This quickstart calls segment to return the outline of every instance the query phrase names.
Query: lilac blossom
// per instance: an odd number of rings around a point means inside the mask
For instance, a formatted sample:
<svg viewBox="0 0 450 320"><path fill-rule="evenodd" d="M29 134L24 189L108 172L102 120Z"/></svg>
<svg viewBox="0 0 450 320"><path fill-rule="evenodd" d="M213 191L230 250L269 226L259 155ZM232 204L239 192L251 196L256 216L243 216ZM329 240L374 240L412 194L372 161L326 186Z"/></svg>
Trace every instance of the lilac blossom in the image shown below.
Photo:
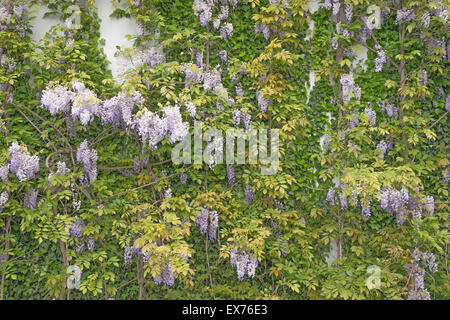
<svg viewBox="0 0 450 320"><path fill-rule="evenodd" d="M221 10L219 14L218 15L218 19L221 20L226 20L228 18L229 10L229 9L227 5L222 5L220 10Z"/></svg>
<svg viewBox="0 0 450 320"><path fill-rule="evenodd" d="M172 192L171 188L169 188L165 191L164 195L164 199L165 198L167 199L172 198Z"/></svg>
<svg viewBox="0 0 450 320"><path fill-rule="evenodd" d="M218 56L222 63L226 63L228 59L227 51L225 50L221 50L217 52L217 56Z"/></svg>
<svg viewBox="0 0 450 320"><path fill-rule="evenodd" d="M428 214L431 216L433 215L434 211L434 200L433 196L426 196L424 205L423 206L423 207L427 213Z"/></svg>
<svg viewBox="0 0 450 320"><path fill-rule="evenodd" d="M360 95L360 90L361 90L355 83L352 74L345 74L341 76L340 81L340 82L342 86L344 100L344 104L348 104L348 103L350 99L350 93L353 93L356 98L359 99Z"/></svg>
<svg viewBox="0 0 450 320"><path fill-rule="evenodd" d="M220 73L216 70L214 70L210 72L205 72L203 75L203 87L205 91L214 90L221 84L221 78Z"/></svg>
<svg viewBox="0 0 450 320"><path fill-rule="evenodd" d="M242 85L239 83L235 86L236 96L241 97L243 97L244 96L244 92L242 88Z"/></svg>

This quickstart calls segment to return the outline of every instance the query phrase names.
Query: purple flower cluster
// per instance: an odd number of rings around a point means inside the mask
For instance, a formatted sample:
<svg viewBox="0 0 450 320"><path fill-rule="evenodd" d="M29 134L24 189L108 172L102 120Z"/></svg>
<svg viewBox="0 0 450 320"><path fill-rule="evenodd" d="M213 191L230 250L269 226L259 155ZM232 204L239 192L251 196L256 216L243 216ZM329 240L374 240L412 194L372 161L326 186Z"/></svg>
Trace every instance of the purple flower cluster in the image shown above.
<svg viewBox="0 0 450 320"><path fill-rule="evenodd" d="M228 59L228 55L226 50L221 50L217 52L217 56L218 56L222 63L226 63Z"/></svg>
<svg viewBox="0 0 450 320"><path fill-rule="evenodd" d="M346 24L349 24L351 22L353 15L353 6L351 2L347 3L346 3L344 11L346 20Z"/></svg>
<svg viewBox="0 0 450 320"><path fill-rule="evenodd" d="M154 276L154 280L157 285L163 283L167 286L173 286L175 280L172 268L172 264L170 262L168 263L161 263L160 266L160 271L159 275L155 278Z"/></svg>
<svg viewBox="0 0 450 320"><path fill-rule="evenodd" d="M215 241L217 237L218 221L218 213L215 211L211 211L207 209L203 208L201 210L201 214L195 217L195 222L199 227L201 234L205 234L208 232L210 241Z"/></svg>
<svg viewBox="0 0 450 320"><path fill-rule="evenodd" d="M239 109L234 109L232 112L232 118L236 127L240 125L242 123L244 126L246 131L248 131L252 128L251 127L252 124L250 115L244 111L238 110Z"/></svg>
<svg viewBox="0 0 450 320"><path fill-rule="evenodd" d="M0 167L0 177L1 179L5 184L8 180L9 170L10 166L9 164L5 164L1 166Z"/></svg>
<svg viewBox="0 0 450 320"><path fill-rule="evenodd" d="M191 117L195 117L197 113L196 107L192 102L188 102L187 104L186 102L186 108L188 112Z"/></svg>
<svg viewBox="0 0 450 320"><path fill-rule="evenodd" d="M157 51L154 47L150 47L143 52L144 56L143 60L146 65L151 68L154 68L166 62L165 57L165 56Z"/></svg>
<svg viewBox="0 0 450 320"><path fill-rule="evenodd" d="M92 252L93 252L93 251L95 247L95 241L94 237L89 237L88 239L87 246L88 250Z"/></svg>
<svg viewBox="0 0 450 320"><path fill-rule="evenodd" d="M321 148L323 151L327 151L330 147L331 143L331 136L328 134L324 134L321 138L320 140Z"/></svg>
<svg viewBox="0 0 450 320"><path fill-rule="evenodd" d="M264 98L264 95L259 91L257 91L256 94L256 99L261 112L266 112L268 108L273 102L272 98Z"/></svg>
<svg viewBox="0 0 450 320"><path fill-rule="evenodd" d="M9 198L9 196L8 192L5 191L0 194L0 213L1 213L5 205Z"/></svg>
<svg viewBox="0 0 450 320"><path fill-rule="evenodd" d="M230 185L234 184L235 180L236 180L236 176L234 168L232 165L227 165L226 168L227 174L227 178L228 182Z"/></svg>
<svg viewBox="0 0 450 320"><path fill-rule="evenodd" d="M251 186L247 184L245 190L245 198L244 200L247 204L250 200L254 200L254 195L253 190Z"/></svg>
<svg viewBox="0 0 450 320"><path fill-rule="evenodd" d="M393 147L393 143L391 141L387 141L383 140L379 142L376 148L378 151L379 149L381 159L383 159L385 154L389 152L392 148Z"/></svg>
<svg viewBox="0 0 450 320"><path fill-rule="evenodd" d="M26 151L21 148L17 142L14 142L10 148L11 160L9 166L10 172L18 178L20 182L26 181L28 179L33 179L39 170L39 159L37 155L32 156Z"/></svg>
<svg viewBox="0 0 450 320"><path fill-rule="evenodd" d="M140 68L146 66L150 68L154 68L161 64L165 62L165 58L163 54L157 51L157 48L153 47L149 47L151 48L144 49L136 52L132 55L126 55L124 54L120 56L119 67L119 74L123 75L130 71L138 70Z"/></svg>
<svg viewBox="0 0 450 320"><path fill-rule="evenodd" d="M81 237L83 228L84 228L85 224L83 221L79 220L75 220L72 224L69 230L69 235L74 237L79 238Z"/></svg>
<svg viewBox="0 0 450 320"><path fill-rule="evenodd" d="M375 111L374 111L370 108L365 108L365 114L368 118L369 122L371 125L371 126L375 126L376 124L376 115Z"/></svg>
<svg viewBox="0 0 450 320"><path fill-rule="evenodd" d="M383 65L387 63L386 55L385 53L380 46L377 45L376 47L377 51L377 58L375 58L375 72L381 72L383 68Z"/></svg>
<svg viewBox="0 0 450 320"><path fill-rule="evenodd" d="M89 179L91 183L96 180L97 176L97 161L98 157L97 155L97 151L93 149L89 149L88 144L86 139L80 145L78 149L77 148L76 161L79 163L83 163L84 169L84 177Z"/></svg>
<svg viewBox="0 0 450 320"><path fill-rule="evenodd" d="M414 20L416 17L413 9L408 9L404 10L400 9L401 10L397 10L397 16L395 22L397 24L400 22L408 22Z"/></svg>
<svg viewBox="0 0 450 320"><path fill-rule="evenodd" d="M180 181L184 186L187 182L187 179L188 177L186 173L182 173L180 176Z"/></svg>
<svg viewBox="0 0 450 320"><path fill-rule="evenodd" d="M253 278L255 274L255 271L258 265L258 261L256 257L248 253L243 250L236 250L233 246L230 250L230 260L231 266L236 268L237 274L239 280L243 280L244 276L247 275L251 278Z"/></svg>
<svg viewBox="0 0 450 320"><path fill-rule="evenodd" d="M204 152L205 156L205 160L206 160L211 170L213 170L223 157L223 137L215 137L206 147Z"/></svg>
<svg viewBox="0 0 450 320"><path fill-rule="evenodd" d="M148 157L141 159L140 160L139 156L135 156L133 164L133 170L137 173L142 171L143 167L145 167L148 163L149 160Z"/></svg>
<svg viewBox="0 0 450 320"><path fill-rule="evenodd" d="M162 110L166 117L162 118L147 109L145 109L137 113L132 123L132 128L137 132L144 142L147 141L151 149L156 149L157 144L163 139L167 137L170 143L174 143L178 141L182 141L189 132L187 123L182 121L179 107L168 106Z"/></svg>
<svg viewBox="0 0 450 320"><path fill-rule="evenodd" d="M233 32L233 25L230 23L225 23L220 29L220 34L224 40L232 36Z"/></svg>
<svg viewBox="0 0 450 320"><path fill-rule="evenodd" d="M421 21L424 27L427 28L429 27L430 21L430 13L428 12L426 12L422 15L421 20Z"/></svg>
<svg viewBox="0 0 450 320"><path fill-rule="evenodd" d="M342 88L344 100L345 105L349 102L350 98L350 93L354 94L355 98L359 100L361 95L361 89L355 83L352 74L345 74L341 76L340 81Z"/></svg>
<svg viewBox="0 0 450 320"><path fill-rule="evenodd" d="M370 205L368 202L367 205L361 204L362 209L361 210L361 214L364 220L370 219L369 218L371 215Z"/></svg>
<svg viewBox="0 0 450 320"><path fill-rule="evenodd" d="M380 102L379 104L380 110L385 111L388 116L388 117L396 119L398 118L398 108L394 106L391 104L384 102Z"/></svg>
<svg viewBox="0 0 450 320"><path fill-rule="evenodd" d="M332 204L334 205L335 203L335 192L334 188L330 188L327 193L326 200Z"/></svg>
<svg viewBox="0 0 450 320"><path fill-rule="evenodd" d="M220 85L221 85L221 77L220 73L216 70L212 70L211 72L207 72L203 73L203 87L205 91L214 90Z"/></svg>
<svg viewBox="0 0 450 320"><path fill-rule="evenodd" d="M136 252L134 247L132 246L125 246L124 251L124 263L125 265L129 265L131 262L133 257Z"/></svg>
<svg viewBox="0 0 450 320"><path fill-rule="evenodd" d="M432 216L434 212L434 198L430 196L425 197L421 202L416 198L409 194L407 190L404 187L399 191L389 187L386 187L381 190L380 195L380 205L382 209L387 210L388 215L395 213L398 226L403 224L408 216L408 212L411 212L412 216L416 218L420 218L422 211L431 216Z"/></svg>
<svg viewBox="0 0 450 320"><path fill-rule="evenodd" d="M35 209L36 207L36 203L38 194L38 190L34 189L31 190L25 194L24 201L24 205L30 209Z"/></svg>
<svg viewBox="0 0 450 320"><path fill-rule="evenodd" d="M421 267L421 261L424 266L428 266L429 270L433 273L437 272L437 266L435 262L435 258L434 254L427 251L423 253L416 248L413 253L414 263L410 264L404 268L408 274L410 279L413 281L409 288L408 296L408 300L430 300L430 295L424 285L424 279L425 271L423 267Z"/></svg>
<svg viewBox="0 0 450 320"><path fill-rule="evenodd" d="M448 167L444 170L443 179L444 184L448 184L450 181L450 170Z"/></svg>
<svg viewBox="0 0 450 320"><path fill-rule="evenodd" d="M101 110L100 108L101 104L101 100L97 98L96 94L89 89L85 87L84 83L76 82L71 85L76 92L76 96L72 100L72 107L71 114L73 119L79 120L85 126L91 123L94 119L94 117L100 115Z"/></svg>
<svg viewBox="0 0 450 320"><path fill-rule="evenodd" d="M164 199L165 198L167 199L172 198L172 192L171 188L169 188L165 191L164 195Z"/></svg>
<svg viewBox="0 0 450 320"><path fill-rule="evenodd" d="M132 113L136 105L142 105L144 101L143 96L138 92L136 91L130 94L123 92L112 98L107 100L102 104L100 113L101 119L103 125L110 124L117 126L121 125L126 126L131 124Z"/></svg>
<svg viewBox="0 0 450 320"><path fill-rule="evenodd" d="M69 110L70 104L75 96L73 92L69 90L65 87L60 85L49 85L42 93L41 99L42 107L47 109L53 117L59 112L65 112Z"/></svg>
<svg viewBox="0 0 450 320"><path fill-rule="evenodd" d="M214 2L210 1L205 2L201 0L195 0L193 4L194 14L200 19L200 23L202 27L206 27L211 19L212 17L212 11L211 13L213 3Z"/></svg>

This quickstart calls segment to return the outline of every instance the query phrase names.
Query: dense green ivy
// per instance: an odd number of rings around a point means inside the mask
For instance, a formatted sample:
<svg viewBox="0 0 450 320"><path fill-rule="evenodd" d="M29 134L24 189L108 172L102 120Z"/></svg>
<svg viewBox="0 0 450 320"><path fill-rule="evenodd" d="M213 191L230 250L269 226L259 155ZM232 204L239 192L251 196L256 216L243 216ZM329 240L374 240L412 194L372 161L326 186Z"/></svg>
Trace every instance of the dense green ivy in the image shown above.
<svg viewBox="0 0 450 320"><path fill-rule="evenodd" d="M312 11L313 3L303 0L277 1L229 1L227 22L233 25L232 35L224 39L211 23L202 27L193 0L114 0L114 19L133 19L139 26L138 36L132 36L134 47L119 49L127 70L119 80L113 80L103 48L95 1L1 1L1 6L10 10L18 4L46 5L62 23L52 28L38 44L30 39L30 21L36 12L12 16L7 22L0 20L0 49L17 64L11 69L6 59L0 66L0 167L11 160L10 147L15 141L41 160L36 178L21 181L11 173L7 182L0 180L0 193L8 192L8 200L0 211L0 268L1 276L0 299L406 299L417 287L415 274L404 267L413 264L416 251L433 253L438 272L426 269L424 280L431 299L448 299L448 185L444 181L449 169L448 80L448 52L430 52L420 34L448 41L448 23L434 14L427 29L417 21L396 22L397 11L412 8L417 15L438 9L437 1L342 1L336 16L331 7ZM280 169L273 175L261 175L262 163L234 166L236 180L230 183L226 165L190 164L178 165L169 161L174 145L164 138L154 150L132 129L103 123L97 116L88 126L61 113L53 115L41 105L42 91L55 82L71 89L78 80L104 101L120 94L139 92L145 102L133 113L159 112L169 105L181 104L181 116L191 127L188 135L193 135L193 124L201 121L204 129L234 129L233 110L250 115L253 129L280 129ZM380 207L380 193L386 188L403 188L422 205L426 196L434 196L434 215L408 216L402 224ZM200 52L207 73L220 65L222 85L233 102L197 83L186 86L185 65L193 69ZM97 179L90 184L82 183L84 166L77 160L77 149L84 140L97 152ZM254 275L239 278L231 261L233 249L259 261ZM382 23L362 42L358 37L371 4L382 10ZM204 210L218 213L218 236L213 241L195 223ZM138 55L152 47L165 58L155 65L135 64ZM68 266L77 266L82 270L79 290L67 288ZM350 73L361 93L346 96L340 78ZM380 283L375 289L367 285L371 265L380 269ZM400 108L397 119L389 117L379 106L386 101ZM81 28L67 26L74 3L79 9ZM389 60L378 73L374 71L380 44ZM391 150L381 157L376 145L391 136L394 142ZM37 205L31 210L23 201L29 191L38 190ZM169 262L174 285L167 285L159 277ZM81 219L84 223L80 237L70 235L69 229ZM366 67L354 62L362 48L367 47ZM63 175L55 174L58 161L64 161L71 171ZM258 94L272 101L264 111L259 104ZM128 264L124 259L131 247L140 248ZM267 37L254 26L259 23L272 30ZM192 116L183 106L190 101L198 111ZM350 3L353 9L351 21L342 20ZM370 218L361 215L361 206L370 206ZM421 70L427 70L427 84L421 83ZM213 18L220 12L220 0L213 7ZM226 50L227 61L220 58L219 50ZM353 200L351 192L358 192L358 204ZM376 114L376 125L372 125L371 112ZM352 31L353 35L342 34L342 28ZM244 94L236 94L239 83ZM339 197L348 199L344 207Z"/></svg>

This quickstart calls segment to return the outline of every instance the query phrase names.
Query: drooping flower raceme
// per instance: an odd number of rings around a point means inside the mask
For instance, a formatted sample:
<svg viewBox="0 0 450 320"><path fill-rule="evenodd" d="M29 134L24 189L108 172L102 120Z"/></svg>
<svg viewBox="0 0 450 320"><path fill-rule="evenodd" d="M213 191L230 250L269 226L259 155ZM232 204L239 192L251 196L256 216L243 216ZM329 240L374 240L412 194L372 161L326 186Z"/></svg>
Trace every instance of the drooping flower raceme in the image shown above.
<svg viewBox="0 0 450 320"><path fill-rule="evenodd" d="M74 237L79 238L81 237L83 228L84 228L85 224L82 220L75 220L72 224L69 230L69 235Z"/></svg>
<svg viewBox="0 0 450 320"><path fill-rule="evenodd" d="M89 89L85 87L84 83L76 82L72 85L77 95L73 98L72 111L71 109L72 118L79 120L85 126L89 124L93 121L95 116L99 116L100 112L101 100L97 98L96 94Z"/></svg>
<svg viewBox="0 0 450 320"><path fill-rule="evenodd" d="M65 112L69 110L71 102L75 95L72 91L68 90L66 87L59 85L49 85L42 93L41 99L42 107L47 109L53 117L59 112Z"/></svg>
<svg viewBox="0 0 450 320"><path fill-rule="evenodd" d="M376 115L375 111L374 111L370 108L365 108L365 113L368 118L369 122L372 126L375 126L376 124Z"/></svg>
<svg viewBox="0 0 450 320"><path fill-rule="evenodd" d="M131 94L127 94L126 92L121 92L116 96L112 98L107 100L102 104L100 113L101 119L103 125L108 124L112 124L116 126L122 125L123 126L131 125L132 113L136 105L143 105L144 100L142 96L139 92L136 91Z"/></svg>
<svg viewBox="0 0 450 320"><path fill-rule="evenodd" d="M247 275L252 278L254 277L256 269L258 265L258 261L256 257L252 255L247 253L246 251L242 249L238 250L237 251L234 246L230 250L230 260L231 266L236 268L237 274L239 280L243 280L244 276Z"/></svg>
<svg viewBox="0 0 450 320"><path fill-rule="evenodd" d="M10 166L9 164L5 164L1 166L0 167L0 178L2 181L6 183L8 180L9 171Z"/></svg>
<svg viewBox="0 0 450 320"><path fill-rule="evenodd" d="M388 103L384 102L380 102L379 104L380 110L385 111L388 116L388 117L396 119L398 118L398 108Z"/></svg>
<svg viewBox="0 0 450 320"><path fill-rule="evenodd" d="M24 200L24 205L30 209L35 209L36 205L37 198L38 194L38 190L34 189L33 189L26 193Z"/></svg>
<svg viewBox="0 0 450 320"><path fill-rule="evenodd" d="M386 55L381 46L376 45L377 53L377 58L375 58L375 72L381 72L383 68L383 65L387 63L387 60Z"/></svg>
<svg viewBox="0 0 450 320"><path fill-rule="evenodd" d="M10 148L11 161L9 166L10 172L18 178L20 182L22 182L28 179L33 179L39 170L39 159L37 155L32 156L26 151L21 148L17 142L14 142Z"/></svg>
<svg viewBox="0 0 450 320"><path fill-rule="evenodd" d="M93 149L89 149L88 144L86 139L81 144L77 150L76 159L78 163L83 163L84 169L84 177L89 179L90 184L91 183L96 180L97 176L97 161L98 157L97 155L97 151Z"/></svg>
<svg viewBox="0 0 450 320"><path fill-rule="evenodd" d="M272 98L264 98L263 94L259 91L257 91L256 94L256 99L259 107L262 112L266 112L268 108L272 103L273 102Z"/></svg>
<svg viewBox="0 0 450 320"><path fill-rule="evenodd" d="M170 143L174 143L183 140L189 132L187 122L183 122L180 112L180 108L177 106L168 106L162 110L166 117L162 118L147 109L142 110L135 115L132 124L132 128L141 136L142 140L148 142L150 149L156 149L157 144L163 139L167 137Z"/></svg>
<svg viewBox="0 0 450 320"><path fill-rule="evenodd" d="M208 232L209 236L209 240L212 241L216 240L217 236L218 222L218 213L215 211L211 211L205 208L201 208L201 214L195 217L195 222L199 227L201 234L205 234Z"/></svg>
<svg viewBox="0 0 450 320"><path fill-rule="evenodd" d="M0 213L1 213L5 205L9 198L9 196L8 192L5 191L0 194Z"/></svg>

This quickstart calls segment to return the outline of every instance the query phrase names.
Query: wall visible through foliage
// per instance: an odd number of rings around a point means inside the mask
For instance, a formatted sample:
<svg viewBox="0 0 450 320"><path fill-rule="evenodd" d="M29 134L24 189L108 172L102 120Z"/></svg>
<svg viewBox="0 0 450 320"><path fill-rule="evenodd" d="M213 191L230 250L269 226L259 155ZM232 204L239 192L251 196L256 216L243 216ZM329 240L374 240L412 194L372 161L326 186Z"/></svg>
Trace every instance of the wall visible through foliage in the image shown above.
<svg viewBox="0 0 450 320"><path fill-rule="evenodd" d="M173 0L110 0L113 10L108 20L104 16L107 0L0 0L0 299L412 299L450 299L448 214L450 169L449 155L450 55L448 3L444 0ZM228 151L220 155L227 139L218 133L237 132L250 146L253 132L269 133L258 152L247 147L241 155L248 161L239 165ZM173 155L183 143L190 145L200 134L204 159L183 152L191 161L173 162ZM114 25L135 26L118 46L104 37ZM268 173L263 151L278 159L276 170ZM38 25L50 26L45 35L32 34Z"/></svg>

